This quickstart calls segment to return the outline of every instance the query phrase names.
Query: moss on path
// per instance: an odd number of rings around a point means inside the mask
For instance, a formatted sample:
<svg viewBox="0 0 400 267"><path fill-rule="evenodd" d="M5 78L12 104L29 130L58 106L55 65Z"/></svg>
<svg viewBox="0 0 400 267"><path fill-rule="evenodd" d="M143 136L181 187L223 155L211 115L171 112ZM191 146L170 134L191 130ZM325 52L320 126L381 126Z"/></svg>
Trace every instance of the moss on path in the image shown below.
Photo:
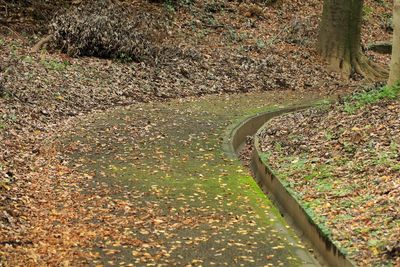
<svg viewBox="0 0 400 267"><path fill-rule="evenodd" d="M269 92L260 94L221 96L208 96L200 99L138 105L92 115L81 121L75 132L64 137L63 145L70 158L69 164L79 171L94 176L86 190L95 191L102 186L110 189L100 197L109 198L109 203L128 203L134 214L126 215L116 209L112 215L96 223L109 223L121 236L107 236L98 239L95 245L83 248L96 256L92 264L119 265L153 265L254 266L292 266L317 264L301 242L280 216L277 210L259 188L239 161L228 159L222 149L224 134L229 126L252 114L281 106L303 101L306 95L301 98L293 92ZM136 239L139 243L121 242L123 235ZM122 222L123 217L130 218Z"/></svg>

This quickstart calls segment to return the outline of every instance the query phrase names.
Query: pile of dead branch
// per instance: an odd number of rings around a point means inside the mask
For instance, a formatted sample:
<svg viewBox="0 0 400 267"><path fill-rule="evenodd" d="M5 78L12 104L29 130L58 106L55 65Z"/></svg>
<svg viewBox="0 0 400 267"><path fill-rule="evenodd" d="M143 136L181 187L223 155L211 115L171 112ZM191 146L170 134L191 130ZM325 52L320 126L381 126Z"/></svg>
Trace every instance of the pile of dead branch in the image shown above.
<svg viewBox="0 0 400 267"><path fill-rule="evenodd" d="M77 7L62 15L55 18L50 25L50 32L52 36L54 46L70 56L94 56L102 58L119 58L124 60L143 61L150 58L154 58L157 50L157 46L153 36L162 31L162 26L159 20L150 14L133 10L131 6L116 1L106 0L100 0L95 3L91 2Z"/></svg>

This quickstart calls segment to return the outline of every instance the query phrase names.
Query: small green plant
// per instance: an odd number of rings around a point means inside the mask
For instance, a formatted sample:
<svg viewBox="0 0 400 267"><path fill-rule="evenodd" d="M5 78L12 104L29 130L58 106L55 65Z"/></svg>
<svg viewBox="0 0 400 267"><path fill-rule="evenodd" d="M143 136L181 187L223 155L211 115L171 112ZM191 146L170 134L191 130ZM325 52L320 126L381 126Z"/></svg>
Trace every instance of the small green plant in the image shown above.
<svg viewBox="0 0 400 267"><path fill-rule="evenodd" d="M333 189L333 185L332 182L326 179L321 179L323 180L318 180L317 185L315 187L318 191L323 192L328 192L332 190Z"/></svg>
<svg viewBox="0 0 400 267"><path fill-rule="evenodd" d="M0 38L0 45L4 45L5 43L4 39Z"/></svg>
<svg viewBox="0 0 400 267"><path fill-rule="evenodd" d="M393 164L390 166L393 171L400 171L400 164Z"/></svg>
<svg viewBox="0 0 400 267"><path fill-rule="evenodd" d="M24 62L29 63L33 63L34 61L34 59L33 58L29 56L25 56L23 59Z"/></svg>
<svg viewBox="0 0 400 267"><path fill-rule="evenodd" d="M366 195L361 195L354 198L354 200L355 204L360 205L360 204L364 204L373 199L374 199L374 196L370 194L364 194Z"/></svg>
<svg viewBox="0 0 400 267"><path fill-rule="evenodd" d="M264 153L263 153L260 155L261 159L262 160L266 162L268 161L272 154L271 152L266 152Z"/></svg>
<svg viewBox="0 0 400 267"><path fill-rule="evenodd" d="M334 139L334 135L330 132L328 131L324 133L325 139L328 141L330 141Z"/></svg>
<svg viewBox="0 0 400 267"><path fill-rule="evenodd" d="M329 165L323 164L318 164L320 165L315 165L311 166L311 168L310 172L306 175L305 175L304 179L309 181L315 179L325 179L332 178L333 176L333 174Z"/></svg>
<svg viewBox="0 0 400 267"><path fill-rule="evenodd" d="M243 41L248 37L246 33L238 33L235 29L229 28L228 31L225 36L228 41L234 43L238 43Z"/></svg>
<svg viewBox="0 0 400 267"><path fill-rule="evenodd" d="M348 186L343 186L336 188L332 192L335 196L339 197L343 197L352 193L356 188L356 186L352 185L346 185Z"/></svg>
<svg viewBox="0 0 400 267"><path fill-rule="evenodd" d="M388 7L390 5L384 0L375 0L375 2L384 7Z"/></svg>
<svg viewBox="0 0 400 267"><path fill-rule="evenodd" d="M389 152L380 152L382 153L378 153L376 157L372 159L372 164L376 166L383 166L394 171L396 171L400 170L400 164L398 163L397 156L398 158L397 153Z"/></svg>
<svg viewBox="0 0 400 267"><path fill-rule="evenodd" d="M318 108L322 110L327 109L329 109L331 107L332 103L332 102L326 99L322 99L324 100L321 100L317 102L318 104Z"/></svg>
<svg viewBox="0 0 400 267"><path fill-rule="evenodd" d="M363 19L365 20L369 20L371 17L373 13L373 8L367 5L364 5L363 8L362 13L363 11Z"/></svg>
<svg viewBox="0 0 400 267"><path fill-rule="evenodd" d="M282 151L282 145L278 142L277 141L274 145L274 149L278 152Z"/></svg>
<svg viewBox="0 0 400 267"><path fill-rule="evenodd" d="M350 103L345 103L344 106L344 111L350 114L352 114L359 109L360 108L358 108L354 105Z"/></svg>
<svg viewBox="0 0 400 267"><path fill-rule="evenodd" d="M25 76L29 79L27 80L32 80L35 76L35 74L31 72L27 72L29 73L25 73Z"/></svg>
<svg viewBox="0 0 400 267"><path fill-rule="evenodd" d="M46 69L58 71L62 71L66 69L70 64L68 61L64 61L50 60L42 60L41 62L42 64Z"/></svg>
<svg viewBox="0 0 400 267"><path fill-rule="evenodd" d="M132 62L133 60L134 59L130 56L125 54L126 53L121 53L117 56L117 60L123 63Z"/></svg>
<svg viewBox="0 0 400 267"><path fill-rule="evenodd" d="M1 118L0 121L0 132L1 132L6 129L6 126L3 120Z"/></svg>
<svg viewBox="0 0 400 267"><path fill-rule="evenodd" d="M344 199L337 205L344 208L352 208L354 205L353 201L349 199Z"/></svg>
<svg viewBox="0 0 400 267"><path fill-rule="evenodd" d="M209 33L210 32L206 29L202 29L198 31L196 35L196 37L200 40L205 38Z"/></svg>
<svg viewBox="0 0 400 267"><path fill-rule="evenodd" d="M209 16L204 19L206 24L210 26L215 26L219 25L219 23L213 16Z"/></svg>
<svg viewBox="0 0 400 267"><path fill-rule="evenodd" d="M327 236L331 236L333 234L332 233L329 228L329 227L326 226L326 223L328 220L326 216L316 214L314 211L313 207L316 206L323 204L319 202L312 203L308 202L303 202L304 210L318 225L323 234Z"/></svg>
<svg viewBox="0 0 400 267"><path fill-rule="evenodd" d="M194 1L195 0L182 0L178 1L178 2L180 6L184 6L189 7L193 5Z"/></svg>
<svg viewBox="0 0 400 267"><path fill-rule="evenodd" d="M370 239L368 242L368 246L372 248L379 248L384 246L384 242L382 240L376 239Z"/></svg>
<svg viewBox="0 0 400 267"><path fill-rule="evenodd" d="M360 173L364 172L365 168L363 164L361 163L355 163L352 168L354 171L355 172Z"/></svg>
<svg viewBox="0 0 400 267"><path fill-rule="evenodd" d="M0 93L0 98L7 99L9 99L13 97L12 93L6 89L3 89L5 90Z"/></svg>
<svg viewBox="0 0 400 267"><path fill-rule="evenodd" d="M400 91L400 85L393 86L385 86L378 89L374 89L355 94L346 99L344 105L344 109L346 112L351 114L363 107L369 104L373 104L383 99L394 99L398 98Z"/></svg>
<svg viewBox="0 0 400 267"><path fill-rule="evenodd" d="M257 46L260 50L265 48L266 46L265 42L263 40L257 39L256 44Z"/></svg>
<svg viewBox="0 0 400 267"><path fill-rule="evenodd" d="M164 2L164 6L167 11L173 13L175 12L175 5L173 1L171 0L167 0Z"/></svg>
<svg viewBox="0 0 400 267"><path fill-rule="evenodd" d="M349 221L353 219L353 216L350 214L344 213L346 214L342 214L338 215L334 218L334 222L347 221Z"/></svg>
<svg viewBox="0 0 400 267"><path fill-rule="evenodd" d="M6 118L8 121L15 122L17 121L17 115L13 113L11 114L9 114Z"/></svg>
<svg viewBox="0 0 400 267"><path fill-rule="evenodd" d="M356 146L348 142L344 142L343 145L344 150L346 153L353 154L356 152L357 148Z"/></svg>
<svg viewBox="0 0 400 267"><path fill-rule="evenodd" d="M306 168L306 164L308 161L307 159L303 158L298 158L300 159L293 160L291 163L291 168L295 170L304 170Z"/></svg>
<svg viewBox="0 0 400 267"><path fill-rule="evenodd" d="M390 150L392 153L396 153L397 154L399 150L399 146L395 141L391 141L390 146Z"/></svg>
<svg viewBox="0 0 400 267"><path fill-rule="evenodd" d="M205 4L204 11L210 13L216 13L221 12L224 8L225 7L223 3L213 1L213 2Z"/></svg>
<svg viewBox="0 0 400 267"><path fill-rule="evenodd" d="M13 44L11 44L11 56L14 58L19 58L16 46Z"/></svg>

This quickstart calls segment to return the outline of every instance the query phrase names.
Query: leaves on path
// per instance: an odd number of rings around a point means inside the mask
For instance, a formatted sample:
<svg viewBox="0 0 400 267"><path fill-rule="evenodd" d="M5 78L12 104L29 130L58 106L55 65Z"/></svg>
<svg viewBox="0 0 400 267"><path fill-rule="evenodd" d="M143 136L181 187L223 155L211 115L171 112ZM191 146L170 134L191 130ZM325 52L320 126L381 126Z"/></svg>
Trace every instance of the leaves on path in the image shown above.
<svg viewBox="0 0 400 267"><path fill-rule="evenodd" d="M257 94L244 99L240 96L207 98L203 99L141 105L102 112L97 112L66 124L40 148L40 152L33 157L32 169L26 177L17 179L19 187L11 187L14 195L20 194L24 198L10 201L7 206L7 212L18 211L8 221L4 221L0 237L3 256L8 263L19 262L40 265L76 265L92 263L102 265L139 265L156 263L161 265L256 264L289 264L301 261L294 252L302 243L289 232L276 227L282 220L269 211L274 209L253 181L237 162L226 159L221 148L221 135L231 123L249 109L249 100L261 108L264 103L264 99ZM283 99L269 94L270 98L279 102ZM292 99L298 96L292 92ZM226 116L227 109L231 115Z"/></svg>

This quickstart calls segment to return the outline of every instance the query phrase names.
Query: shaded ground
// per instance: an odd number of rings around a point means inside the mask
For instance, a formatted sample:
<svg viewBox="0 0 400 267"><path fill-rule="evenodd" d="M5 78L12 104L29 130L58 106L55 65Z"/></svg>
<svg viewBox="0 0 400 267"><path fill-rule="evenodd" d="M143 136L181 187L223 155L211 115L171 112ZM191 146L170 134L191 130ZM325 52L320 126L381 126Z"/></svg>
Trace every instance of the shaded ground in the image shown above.
<svg viewBox="0 0 400 267"><path fill-rule="evenodd" d="M398 100L381 100L373 104L360 104L359 100L350 100L344 104L308 110L287 115L271 120L261 136L262 141L261 148L266 154L273 168L285 182L287 186L306 208L310 214L345 252L360 265L379 265L384 264L397 266L400 262L400 234L400 178L399 174L400 164L399 152L400 132L399 116L400 104ZM363 93L362 99L373 99L370 93Z"/></svg>
<svg viewBox="0 0 400 267"><path fill-rule="evenodd" d="M140 105L93 114L69 124L60 131L60 138L52 138L43 144L43 151L36 158L35 168L26 179L32 181L25 189L29 193L25 200L9 203L15 205L24 205L25 201L29 203L30 210L24 222L19 220L3 225L10 228L11 236L1 236L3 257L11 266L18 262L55 265L72 264L142 265L152 263L164 265L203 265L290 266L303 265L307 262L315 264L302 244L284 222L277 211L242 167L240 162L227 159L222 150L222 141L227 127L245 115L272 107L278 107L279 103L295 102L304 99L288 91L284 98L273 93L208 97L197 100L175 101L166 103Z"/></svg>

